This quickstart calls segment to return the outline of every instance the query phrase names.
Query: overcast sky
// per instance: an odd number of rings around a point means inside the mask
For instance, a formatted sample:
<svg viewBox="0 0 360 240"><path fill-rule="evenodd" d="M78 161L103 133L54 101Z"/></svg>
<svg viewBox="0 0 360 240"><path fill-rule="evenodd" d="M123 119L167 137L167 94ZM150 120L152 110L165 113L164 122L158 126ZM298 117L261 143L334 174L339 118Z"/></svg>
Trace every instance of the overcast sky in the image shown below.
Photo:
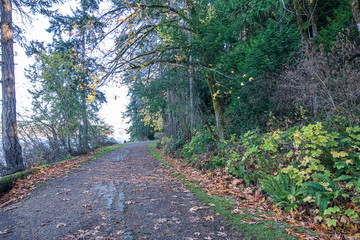
<svg viewBox="0 0 360 240"><path fill-rule="evenodd" d="M106 93L108 103L103 105L103 107L100 111L100 115L104 120L107 123L113 126L115 130L115 138L120 139L128 139L128 136L126 135L124 130L127 126L122 118L122 113L126 110L126 106L128 102L127 91L127 87L118 87L110 81L108 85L99 89ZM14 47L15 51L15 71L16 85L17 111L24 116L29 115L31 110L31 96L27 91L31 85L29 80L24 76L24 69L28 68L29 64L32 64L34 60L27 57L24 50L19 46L21 45L15 43ZM48 42L51 42L52 35L45 30L50 26L48 20L42 16L34 16L31 18L31 22L27 21L23 25L15 11L13 17L16 24L23 26L25 31L26 41L36 40ZM70 13L70 6L73 7L77 5L68 3L56 7L63 13Z"/></svg>

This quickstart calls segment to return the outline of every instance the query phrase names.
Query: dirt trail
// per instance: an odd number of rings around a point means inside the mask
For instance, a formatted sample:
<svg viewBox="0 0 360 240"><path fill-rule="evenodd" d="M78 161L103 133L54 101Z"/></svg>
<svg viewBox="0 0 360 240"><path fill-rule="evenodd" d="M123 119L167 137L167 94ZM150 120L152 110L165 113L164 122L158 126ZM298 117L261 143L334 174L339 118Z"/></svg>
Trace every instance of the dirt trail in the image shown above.
<svg viewBox="0 0 360 240"><path fill-rule="evenodd" d="M0 239L12 239L16 240L27 239L110 239L115 240L150 239L169 240L178 239L242 239L236 232L224 224L221 217L216 215L210 208L199 201L194 195L162 168L159 162L152 158L147 148L147 143L135 143L123 147L109 153L89 164L86 164L61 178L55 179L34 190L29 196L18 203L0 209L0 232L9 229L8 233L0 235ZM213 221L208 218L210 216L214 217Z"/></svg>

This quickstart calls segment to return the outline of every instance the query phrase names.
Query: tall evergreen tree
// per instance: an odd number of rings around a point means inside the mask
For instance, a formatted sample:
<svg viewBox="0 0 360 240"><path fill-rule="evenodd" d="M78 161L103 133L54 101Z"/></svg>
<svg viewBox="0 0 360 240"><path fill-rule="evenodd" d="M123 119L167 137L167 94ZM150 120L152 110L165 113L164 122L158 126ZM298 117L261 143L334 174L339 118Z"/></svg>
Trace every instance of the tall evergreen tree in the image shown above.
<svg viewBox="0 0 360 240"><path fill-rule="evenodd" d="M80 87L81 97L81 106L82 112L81 117L82 121L80 146L81 152L88 152L90 148L89 143L89 122L87 114L87 97L90 93L90 89L88 87L91 81L89 70L91 67L90 62L95 63L95 59L88 56L87 53L92 51L93 45L97 43L97 35L102 35L103 29L102 31L103 25L96 17L90 14L99 9L99 1L95 0L80 0L80 6L72 14L64 16L57 13L52 13L48 15L51 17L51 24L49 31L54 33L57 38L61 38L61 33L66 32L68 33L71 41L77 44L74 48L78 51L78 56L77 54L79 65L78 72L79 74L78 83Z"/></svg>

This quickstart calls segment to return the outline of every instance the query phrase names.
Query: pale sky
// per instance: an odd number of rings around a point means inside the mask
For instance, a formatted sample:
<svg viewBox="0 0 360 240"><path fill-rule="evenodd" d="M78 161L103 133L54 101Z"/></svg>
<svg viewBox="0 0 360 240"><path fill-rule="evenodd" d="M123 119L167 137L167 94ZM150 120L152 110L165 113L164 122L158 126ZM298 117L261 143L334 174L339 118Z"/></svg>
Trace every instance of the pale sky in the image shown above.
<svg viewBox="0 0 360 240"><path fill-rule="evenodd" d="M126 120L122 120L122 114L126 109L126 105L128 104L129 100L127 96L127 87L124 86L120 87L110 81L106 86L100 88L106 95L108 103L103 105L102 109L100 111L100 115L106 123L113 126L115 130L114 137L118 140L126 140L130 137L125 134L125 128L127 128ZM28 68L29 64L33 64L34 60L27 57L24 50L16 42L14 46L15 52L15 71L16 87L17 107L17 111L21 114L26 116L31 109L31 96L27 91L31 85L29 80L24 76L24 69ZM42 16L33 16L31 23L26 22L24 28L26 32L25 35L27 41L36 40L48 42L51 42L52 35L45 30L50 26L48 20ZM77 6L74 4L67 3L59 7L62 13L70 12L70 6ZM15 11L13 17L17 24L19 24L19 19Z"/></svg>

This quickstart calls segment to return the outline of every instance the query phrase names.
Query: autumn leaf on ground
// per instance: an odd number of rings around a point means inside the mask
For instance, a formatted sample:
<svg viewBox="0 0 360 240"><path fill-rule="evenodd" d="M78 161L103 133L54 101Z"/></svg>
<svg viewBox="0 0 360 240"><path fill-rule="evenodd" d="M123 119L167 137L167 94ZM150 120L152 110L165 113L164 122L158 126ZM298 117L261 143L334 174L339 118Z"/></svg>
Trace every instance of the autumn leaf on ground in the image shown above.
<svg viewBox="0 0 360 240"><path fill-rule="evenodd" d="M162 223L167 222L167 219L165 218L159 218L157 221L157 223Z"/></svg>
<svg viewBox="0 0 360 240"><path fill-rule="evenodd" d="M214 217L212 216L206 216L208 217L203 217L204 220L209 221L214 221Z"/></svg>
<svg viewBox="0 0 360 240"><path fill-rule="evenodd" d="M0 235L7 234L11 232L11 230L10 229L6 229L2 231L0 231Z"/></svg>
<svg viewBox="0 0 360 240"><path fill-rule="evenodd" d="M56 228L65 227L66 225L66 223L60 223L56 225Z"/></svg>
<svg viewBox="0 0 360 240"><path fill-rule="evenodd" d="M189 211L191 212L194 212L200 209L198 208L200 207L195 206L191 208L190 209Z"/></svg>
<svg viewBox="0 0 360 240"><path fill-rule="evenodd" d="M10 204L18 201L26 197L32 190L36 188L34 184L44 182L47 180L62 176L67 172L68 172L70 168L75 168L79 166L79 163L83 163L90 159L94 153L100 152L100 148L94 151L80 156L75 159L63 162L62 162L35 170L33 172L23 179L19 179L15 182L13 187L10 191L0 198L0 209ZM70 189L62 189L62 191L66 193L70 191Z"/></svg>
<svg viewBox="0 0 360 240"><path fill-rule="evenodd" d="M234 208L231 212L233 214L238 214L242 215L246 214L244 211L238 208Z"/></svg>

